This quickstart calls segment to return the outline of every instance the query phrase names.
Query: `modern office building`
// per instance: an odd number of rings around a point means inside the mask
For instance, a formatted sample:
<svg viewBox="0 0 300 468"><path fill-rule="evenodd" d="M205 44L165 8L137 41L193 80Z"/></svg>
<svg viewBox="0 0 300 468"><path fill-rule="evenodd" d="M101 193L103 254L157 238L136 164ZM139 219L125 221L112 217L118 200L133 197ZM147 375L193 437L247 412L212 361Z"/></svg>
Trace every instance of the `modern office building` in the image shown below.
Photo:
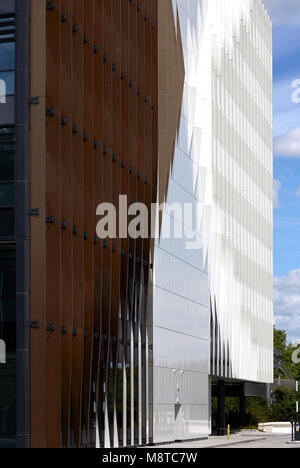
<svg viewBox="0 0 300 468"><path fill-rule="evenodd" d="M198 215L194 224L188 219L177 219L170 207L164 214L162 224L169 223L169 218L173 219L174 227L183 221L186 236L181 239L159 239L155 248L153 327L154 332L153 353L154 394L153 399L154 440L160 442L176 438L187 439L211 433L210 396L218 396L218 414L216 429L225 429L225 396L240 396L242 421L246 396L265 396L265 383L272 381L273 375L273 165L272 136L272 32L270 20L260 0L237 0L173 1L174 29L178 39L179 74L173 83L174 72L172 55L166 60L167 52L159 48L160 56L159 69L168 84L168 95L177 96L171 87L174 82L180 87L180 118L177 132L168 130L173 136L174 151L170 152L167 168L171 167L166 199L169 205L180 203L189 203ZM163 115L159 123L159 161L167 154L163 146L166 124L172 120ZM159 81L159 104L168 108L164 89L165 81ZM172 50L172 40L162 42L165 49ZM187 244L188 239L195 239L197 244ZM181 84L183 62L184 85Z"/></svg>
<svg viewBox="0 0 300 468"><path fill-rule="evenodd" d="M241 386L241 396L260 394L260 385L273 381L272 362L272 43L270 22L260 0L14 0L0 1L0 447L120 447L204 437L211 433L211 395L219 393L219 429L224 427L225 382ZM144 203L149 210L149 221L156 225L156 238L129 238L122 235L102 240L96 234L98 204L113 203L119 215L119 194L128 195L128 204ZM150 209L152 203L165 203L160 214Z"/></svg>

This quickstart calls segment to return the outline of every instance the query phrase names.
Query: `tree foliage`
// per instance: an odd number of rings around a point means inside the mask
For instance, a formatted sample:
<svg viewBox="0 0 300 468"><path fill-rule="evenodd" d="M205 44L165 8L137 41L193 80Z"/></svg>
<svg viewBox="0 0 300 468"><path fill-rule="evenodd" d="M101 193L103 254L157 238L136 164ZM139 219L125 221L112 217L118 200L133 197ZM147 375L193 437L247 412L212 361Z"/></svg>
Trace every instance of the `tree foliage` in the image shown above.
<svg viewBox="0 0 300 468"><path fill-rule="evenodd" d="M275 400L272 406L272 421L282 421L286 422L290 421L295 420L295 412L296 392L293 388L292 390L282 386L279 386L274 393Z"/></svg>
<svg viewBox="0 0 300 468"><path fill-rule="evenodd" d="M270 408L268 398L247 398L246 423L246 427L257 427L259 423L280 421L288 422L295 419L295 412L296 392L294 388L290 389L284 386L278 386L274 392L273 397L273 403ZM298 357L300 362L300 344L288 344L287 339L287 334L285 330L277 330L274 326L274 348L280 352L282 357L282 362L292 377L300 382L300 363L296 362ZM239 413L239 398L226 398L226 422L234 427L239 427L240 418ZM212 413L214 425L216 423L217 399L213 397L212 402ZM279 377L277 369L274 373L275 381ZM280 379L287 379L283 372Z"/></svg>
<svg viewBox="0 0 300 468"><path fill-rule="evenodd" d="M283 363L295 380L300 380L300 362L297 363L297 357L300 361L300 344L287 344L287 334L285 330L278 330L274 327L274 348L281 352L282 358ZM274 376L278 379L278 371L275 371ZM286 378L283 373L280 377Z"/></svg>

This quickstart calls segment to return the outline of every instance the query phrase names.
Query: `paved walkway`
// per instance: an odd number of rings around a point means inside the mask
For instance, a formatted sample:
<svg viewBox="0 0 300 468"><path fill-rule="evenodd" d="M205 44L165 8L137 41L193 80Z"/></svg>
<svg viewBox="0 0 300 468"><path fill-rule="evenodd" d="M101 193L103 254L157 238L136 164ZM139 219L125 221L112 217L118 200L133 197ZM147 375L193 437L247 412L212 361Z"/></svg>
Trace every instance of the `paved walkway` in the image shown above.
<svg viewBox="0 0 300 468"><path fill-rule="evenodd" d="M232 446L232 448L245 449L257 448L266 449L283 449L300 448L299 443L291 443L291 437L282 435L275 435L267 435L266 438L263 438L254 442L246 443L243 442L239 444ZM230 448L229 446L225 448Z"/></svg>
<svg viewBox="0 0 300 468"><path fill-rule="evenodd" d="M300 448L300 445L289 444L291 437L287 436L260 433L258 431L254 432L244 433L232 435L229 442L226 437L211 437L206 440L176 443L165 445L157 446L154 448L160 448L164 450L169 449L191 449L195 448L199 449L204 448Z"/></svg>

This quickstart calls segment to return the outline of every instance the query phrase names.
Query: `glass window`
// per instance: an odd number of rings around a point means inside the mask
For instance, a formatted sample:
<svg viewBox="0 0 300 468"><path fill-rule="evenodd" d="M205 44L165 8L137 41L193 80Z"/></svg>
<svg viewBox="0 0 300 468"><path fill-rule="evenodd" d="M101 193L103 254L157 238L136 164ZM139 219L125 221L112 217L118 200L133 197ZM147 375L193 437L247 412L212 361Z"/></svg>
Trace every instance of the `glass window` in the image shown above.
<svg viewBox="0 0 300 468"><path fill-rule="evenodd" d="M0 98L3 97L7 95L13 95L15 92L15 74L12 70L11 72L0 72Z"/></svg>
<svg viewBox="0 0 300 468"><path fill-rule="evenodd" d="M0 15L4 14L8 14L14 12L15 10L15 0L1 0L0 3Z"/></svg>
<svg viewBox="0 0 300 468"><path fill-rule="evenodd" d="M13 96L6 96L5 102L4 103L0 103L0 126L7 125L13 125L15 122L15 97Z"/></svg>
<svg viewBox="0 0 300 468"><path fill-rule="evenodd" d="M13 151L6 151L1 152L0 150L0 182L3 181L10 181L14 180L14 168L15 152Z"/></svg>
<svg viewBox="0 0 300 468"><path fill-rule="evenodd" d="M14 244L0 245L0 338L5 344L6 352L4 363L0 363L0 413L1 417L0 424L0 447L15 447L16 443L16 249Z"/></svg>
<svg viewBox="0 0 300 468"><path fill-rule="evenodd" d="M1 43L0 41L0 70L10 70L14 69L15 65L15 43L13 42L5 42Z"/></svg>
<svg viewBox="0 0 300 468"><path fill-rule="evenodd" d="M4 208L0 209L0 238L9 238L14 236L15 226L14 209L12 208L7 208L3 209Z"/></svg>
<svg viewBox="0 0 300 468"><path fill-rule="evenodd" d="M15 132L15 128L13 127L9 127L7 128L0 128L0 151L16 150L15 149L16 141Z"/></svg>
<svg viewBox="0 0 300 468"><path fill-rule="evenodd" d="M14 226L15 228L14 212L15 196L14 185L15 173L14 175L15 155L16 146L15 127L9 127L7 128L0 128L0 238L10 238L14 236Z"/></svg>
<svg viewBox="0 0 300 468"><path fill-rule="evenodd" d="M0 130L0 207L10 207L14 206L14 178L15 144L15 132L14 128L4 128Z"/></svg>
<svg viewBox="0 0 300 468"><path fill-rule="evenodd" d="M6 127L15 123L15 78L14 74L15 62L15 0L0 0L0 238L10 238L14 237L15 225L14 201L15 129ZM0 337L1 349L0 372L0 447L16 447L16 441L16 251L15 244L7 244L7 239L5 244L0 242Z"/></svg>
<svg viewBox="0 0 300 468"><path fill-rule="evenodd" d="M15 35L16 25L15 16L13 15L2 15L4 16L0 16L0 41L1 43L5 43L14 42L15 40Z"/></svg>
<svg viewBox="0 0 300 468"><path fill-rule="evenodd" d="M15 92L15 74L14 70L15 66L15 39L16 23L14 14L3 14L3 7L1 17L1 6L0 9L0 125L10 125L15 123L15 100L14 96ZM4 2L8 4L12 8L15 6L11 2ZM3 0L0 0L0 5L3 4Z"/></svg>
<svg viewBox="0 0 300 468"><path fill-rule="evenodd" d="M13 207L14 205L14 183L0 183L0 208L3 207Z"/></svg>

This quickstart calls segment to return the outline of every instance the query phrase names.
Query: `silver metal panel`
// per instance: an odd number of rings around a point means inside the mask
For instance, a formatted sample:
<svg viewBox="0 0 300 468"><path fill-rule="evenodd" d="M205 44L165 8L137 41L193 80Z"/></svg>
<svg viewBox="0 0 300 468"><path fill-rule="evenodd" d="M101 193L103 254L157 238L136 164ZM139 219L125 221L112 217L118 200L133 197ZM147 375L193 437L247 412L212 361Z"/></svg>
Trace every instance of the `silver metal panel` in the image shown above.
<svg viewBox="0 0 300 468"><path fill-rule="evenodd" d="M153 407L153 424L154 430L153 443L162 443L168 441L173 441L175 432L175 408L173 404L166 405L162 405L155 404Z"/></svg>
<svg viewBox="0 0 300 468"><path fill-rule="evenodd" d="M209 306L208 281L207 274L189 264L183 259L178 258L159 248L156 249L154 280L154 285L172 293L207 307Z"/></svg>
<svg viewBox="0 0 300 468"><path fill-rule="evenodd" d="M182 439L190 439L202 437L205 437L210 430L209 425L209 411L207 405L184 405L183 408L184 421L183 426L183 435Z"/></svg>
<svg viewBox="0 0 300 468"><path fill-rule="evenodd" d="M167 203L191 204L198 219L186 219L167 209L162 214L162 231L171 224L171 238L162 237L155 243L153 281L153 442L162 442L182 438L190 439L208 435L210 431L210 394L209 387L210 359L210 299L212 299L213 324L219 334L213 334L215 357L212 372L220 376L265 382L272 379L272 329L273 309L272 286L272 95L272 58L270 22L260 0L172 0L175 26L178 14L184 56L185 82L179 127L166 199ZM186 249L187 236L179 240L174 234L180 225L186 228L186 234L195 234L199 243L197 251Z"/></svg>
<svg viewBox="0 0 300 468"><path fill-rule="evenodd" d="M162 227L160 240L156 242L156 246L178 258L193 266L197 269L207 273L206 268L206 264L208 248L208 239L204 238L200 231L201 227L199 227L197 233L195 225L194 231L190 229L173 217L173 213L164 211L162 222ZM187 249L187 245L190 244L194 245L197 241L197 249ZM171 237L167 238L165 234L171 232ZM181 235L182 233L182 238L177 238Z"/></svg>
<svg viewBox="0 0 300 468"><path fill-rule="evenodd" d="M173 330L184 334L204 339L208 341L210 332L210 323L207 311L207 307L201 305L186 298L178 296L178 295L155 286L153 295L154 305L154 321L157 327L168 329L171 326Z"/></svg>
<svg viewBox="0 0 300 468"><path fill-rule="evenodd" d="M213 37L209 64L213 63L211 78L212 139L211 204L212 209L209 246L210 289L213 306L215 343L213 361L217 363L212 372L218 376L265 383L273 381L273 165L272 110L272 27L268 16L260 0L211 0L209 5ZM226 366L221 365L225 359ZM227 293L234 290L234 294Z"/></svg>
<svg viewBox="0 0 300 468"><path fill-rule="evenodd" d="M198 116L200 105L199 92L202 84L196 71L200 64L201 48L205 15L205 9L202 0L181 1L173 0L175 29L178 13L183 47L185 70L185 82L179 130L168 187L166 202L170 205L178 203L182 208L182 213L174 211L170 208L163 211L161 235L155 244L153 278L153 439L155 443L171 441L177 439L197 438L209 435L209 411L210 321L208 275L207 266L209 208L205 203L206 179L201 164L201 156L205 148L201 146L203 138ZM193 212L193 218L184 217L184 204L191 204ZM197 250L189 250L187 242L197 240ZM163 236L170 225L170 237ZM185 233L178 239L180 227Z"/></svg>
<svg viewBox="0 0 300 468"><path fill-rule="evenodd" d="M204 340L170 330L155 327L154 330L153 349L154 359L154 365L157 367L163 367L181 370L188 370L205 374L208 372L210 357L209 353L210 349L209 342L205 341Z"/></svg>

